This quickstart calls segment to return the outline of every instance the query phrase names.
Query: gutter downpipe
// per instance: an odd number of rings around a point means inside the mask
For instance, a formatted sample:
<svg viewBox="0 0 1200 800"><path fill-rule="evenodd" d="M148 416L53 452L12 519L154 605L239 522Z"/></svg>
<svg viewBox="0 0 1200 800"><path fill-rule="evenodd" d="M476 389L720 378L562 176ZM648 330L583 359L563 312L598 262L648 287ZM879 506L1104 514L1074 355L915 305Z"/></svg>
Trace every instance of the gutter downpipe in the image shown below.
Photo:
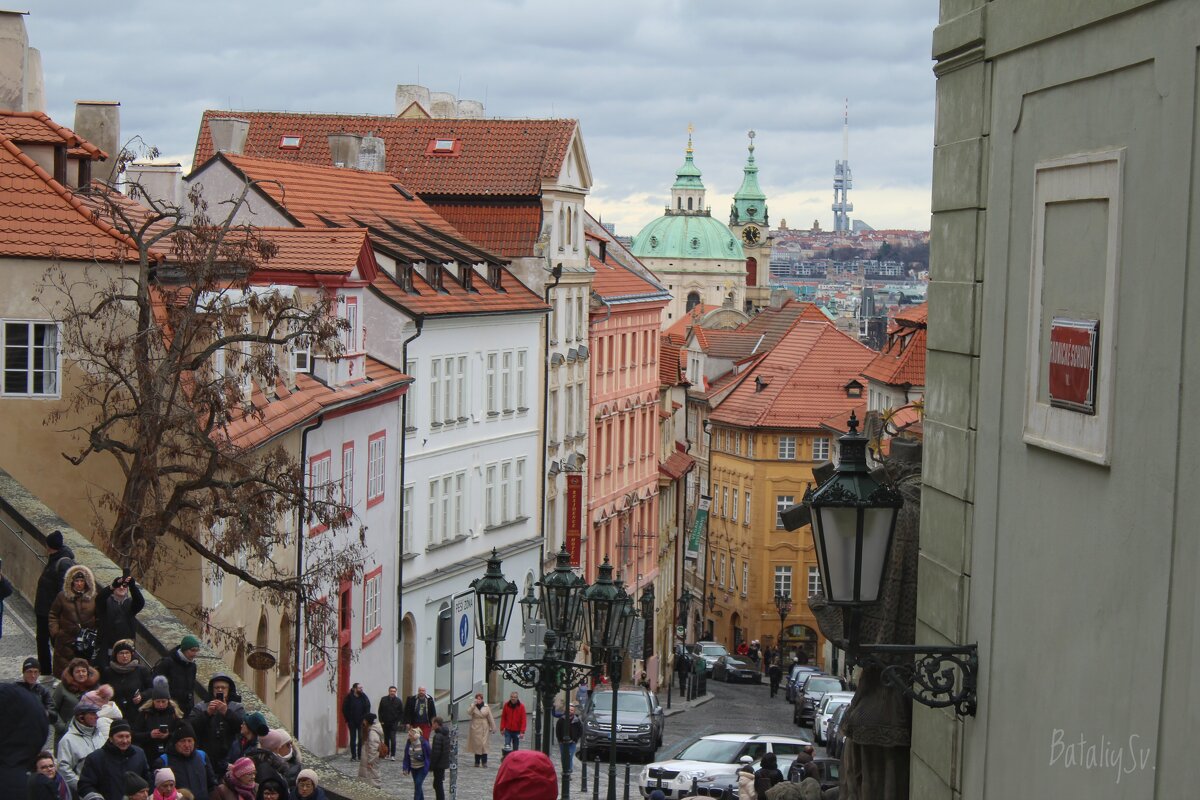
<svg viewBox="0 0 1200 800"><path fill-rule="evenodd" d="M555 316L552 311L546 318L544 327L543 398L543 416L541 430L543 440L541 448L541 484L540 523L539 527L541 540L539 556L539 572L546 572L546 484L545 479L548 467L548 444L545 440L548 429L548 417L549 413L548 402L550 364L551 360L550 345L550 319ZM550 271L554 281L547 285L543 293L544 302L550 306L550 294L560 283L562 272L561 262Z"/></svg>
<svg viewBox="0 0 1200 800"><path fill-rule="evenodd" d="M302 620L308 609L298 609L295 618L295 628L293 652L293 736L299 742L301 725L300 700L302 677L302 662L299 654L304 652ZM304 532L304 510L305 500L302 499L297 516L297 550L296 573L298 577L303 574ZM320 428L324 421L324 414L318 416L315 424L305 428L302 434L300 461L302 472L307 468L308 437L310 433Z"/></svg>
<svg viewBox="0 0 1200 800"><path fill-rule="evenodd" d="M403 590L404 570L403 547L405 534L404 493L406 470L407 440L408 436L407 429L409 402L409 392L413 387L412 383L402 397L399 464L399 495L400 499L399 532L396 548L397 580L397 609L396 632L393 663L398 665L402 663L401 650L403 623ZM402 341L402 370L407 370L409 344L423 334L424 317L414 316L415 334Z"/></svg>

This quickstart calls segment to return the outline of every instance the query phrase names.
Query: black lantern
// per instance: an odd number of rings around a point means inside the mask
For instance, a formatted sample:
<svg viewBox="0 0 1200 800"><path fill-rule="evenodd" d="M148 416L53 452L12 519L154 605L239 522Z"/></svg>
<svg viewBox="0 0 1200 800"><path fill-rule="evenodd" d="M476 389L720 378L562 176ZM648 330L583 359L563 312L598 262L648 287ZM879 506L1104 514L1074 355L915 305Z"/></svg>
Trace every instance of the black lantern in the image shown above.
<svg viewBox="0 0 1200 800"><path fill-rule="evenodd" d="M488 560L485 575L472 581L470 585L476 592L476 629L485 643L493 645L504 640L513 609L513 605L518 592L516 584L506 579L501 570L501 563L497 551L493 549L492 555Z"/></svg>
<svg viewBox="0 0 1200 800"><path fill-rule="evenodd" d="M889 556L899 508L904 504L900 493L892 486L880 483L871 475L866 462L867 438L857 432L858 421L853 412L848 423L850 432L840 438L840 460L833 476L804 499L811 510L813 532L825 597L831 605L860 606L878 601Z"/></svg>
<svg viewBox="0 0 1200 800"><path fill-rule="evenodd" d="M612 579L613 567L606 556L599 568L596 581L583 592L583 601L585 608L585 636L594 654L605 651L616 638L619 622L617 618L618 604L618 590Z"/></svg>
<svg viewBox="0 0 1200 800"><path fill-rule="evenodd" d="M525 596L518 602L521 612L523 625L527 626L537 617L538 605L538 600L533 591L532 585L527 587Z"/></svg>
<svg viewBox="0 0 1200 800"><path fill-rule="evenodd" d="M652 582L645 585L639 600L640 611L643 619L649 621L653 620L655 595L654 588Z"/></svg>
<svg viewBox="0 0 1200 800"><path fill-rule="evenodd" d="M681 624L686 625L688 613L692 599L692 594L689 588L685 587L678 597L677 604L677 619L681 621Z"/></svg>
<svg viewBox="0 0 1200 800"><path fill-rule="evenodd" d="M541 594L541 607L546 624L553 631L561 637L569 637L575 633L577 626L577 618L582 612L582 593L587 583L572 571L570 564L570 555L564 545L557 555L555 569L540 580Z"/></svg>

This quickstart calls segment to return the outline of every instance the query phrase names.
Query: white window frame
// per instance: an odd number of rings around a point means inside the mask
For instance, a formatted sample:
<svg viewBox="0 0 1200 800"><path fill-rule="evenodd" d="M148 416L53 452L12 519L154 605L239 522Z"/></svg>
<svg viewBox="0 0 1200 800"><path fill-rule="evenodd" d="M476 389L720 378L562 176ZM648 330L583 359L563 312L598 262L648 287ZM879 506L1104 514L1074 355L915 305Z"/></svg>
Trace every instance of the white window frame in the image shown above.
<svg viewBox="0 0 1200 800"><path fill-rule="evenodd" d="M739 513L739 503L738 488L732 488L731 493L731 508L730 521L737 524Z"/></svg>
<svg viewBox="0 0 1200 800"><path fill-rule="evenodd" d="M386 494L386 432L374 434L368 441L368 458L367 501L368 505L372 505L380 501Z"/></svg>
<svg viewBox="0 0 1200 800"><path fill-rule="evenodd" d="M789 565L776 565L774 569L774 587L776 595L783 594L792 595L792 567Z"/></svg>
<svg viewBox="0 0 1200 800"><path fill-rule="evenodd" d="M778 460L795 460L796 456L796 437L793 435L780 435L778 442Z"/></svg>
<svg viewBox="0 0 1200 800"><path fill-rule="evenodd" d="M497 496L498 484L498 473L499 467L498 463L492 463L485 466L485 491L484 495L485 513L485 527L492 527L498 524L498 500Z"/></svg>
<svg viewBox="0 0 1200 800"><path fill-rule="evenodd" d="M528 411L526 378L527 370L528 350L523 348L516 351L516 409L520 414Z"/></svg>
<svg viewBox="0 0 1200 800"><path fill-rule="evenodd" d="M751 515L752 503L751 490L745 490L744 496L745 510L743 521L743 525L750 525L751 521Z"/></svg>
<svg viewBox="0 0 1200 800"><path fill-rule="evenodd" d="M414 553L413 542L413 507L414 484L407 484L402 491L403 540L402 547L403 554Z"/></svg>
<svg viewBox="0 0 1200 800"><path fill-rule="evenodd" d="M498 374L499 356L499 351L491 351L486 354L485 361L486 407L486 413L492 417L500 415L499 394L499 378Z"/></svg>
<svg viewBox="0 0 1200 800"><path fill-rule="evenodd" d="M789 507L795 505L795 495L776 495L776 529L783 529L784 527L782 516L783 511Z"/></svg>
<svg viewBox="0 0 1200 800"><path fill-rule="evenodd" d="M820 575L818 566L808 566L808 598L820 593L821 587Z"/></svg>
<svg viewBox="0 0 1200 800"><path fill-rule="evenodd" d="M343 444L342 451L342 475L341 482L342 504L349 508L353 508L354 474L355 444L351 441Z"/></svg>
<svg viewBox="0 0 1200 800"><path fill-rule="evenodd" d="M363 631L364 635L368 634L381 628L381 618L380 603L382 580L382 571L363 582Z"/></svg>
<svg viewBox="0 0 1200 800"><path fill-rule="evenodd" d="M744 597L748 594L749 576L750 573L749 568L749 561L743 560L741 595Z"/></svg>
<svg viewBox="0 0 1200 800"><path fill-rule="evenodd" d="M0 350L0 395L14 397L35 397L56 398L61 396L62 371L61 328L58 323L50 320L34 320L4 319L0 334L3 341ZM25 351L26 366L23 370L9 369L8 358L10 347L15 350L18 346ZM9 342L9 326L25 326L27 343L23 345L12 346ZM16 376L24 372L25 391L7 391L9 374ZM34 391L34 376L37 372L48 377L53 386L49 391ZM49 345L35 345L38 328L53 329L53 343ZM53 368L48 370L45 363L47 352L53 348ZM41 362L41 370L34 367L37 361ZM35 357L40 350L41 359Z"/></svg>
<svg viewBox="0 0 1200 800"><path fill-rule="evenodd" d="M829 460L830 456L830 437L826 436L815 436L812 441L812 460L815 462L824 462Z"/></svg>

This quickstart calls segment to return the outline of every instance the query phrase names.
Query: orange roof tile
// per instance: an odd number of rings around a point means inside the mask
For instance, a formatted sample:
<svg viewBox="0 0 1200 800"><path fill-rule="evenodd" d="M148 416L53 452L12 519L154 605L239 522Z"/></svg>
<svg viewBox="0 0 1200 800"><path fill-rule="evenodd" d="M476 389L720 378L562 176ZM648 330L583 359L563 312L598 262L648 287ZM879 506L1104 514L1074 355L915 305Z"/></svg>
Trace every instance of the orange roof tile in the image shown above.
<svg viewBox="0 0 1200 800"><path fill-rule="evenodd" d="M923 327L927 325L928 315L928 303L922 303L917 305L903 306L901 311L895 314L895 320L899 323L909 322L913 326L919 326Z"/></svg>
<svg viewBox="0 0 1200 800"><path fill-rule="evenodd" d="M535 201L522 203L500 204L461 202L431 199L429 205L468 239L493 252L508 258L527 256L534 252L534 246L542 228L542 211L540 203Z"/></svg>
<svg viewBox="0 0 1200 800"><path fill-rule="evenodd" d="M8 138L0 137L0 256L81 260L117 261L136 257L137 248L134 242L111 225L95 216L91 208L72 192L58 182Z"/></svg>
<svg viewBox="0 0 1200 800"><path fill-rule="evenodd" d="M659 471L661 475L664 475L673 480L677 480L681 478L695 466L695 459L686 453L676 450L664 461L659 464Z"/></svg>
<svg viewBox="0 0 1200 800"><path fill-rule="evenodd" d="M71 130L57 123L42 111L21 112L17 111L0 111L0 136L8 139L17 144L42 144L65 145L73 151L85 154L95 160L105 160L109 155L90 142L80 137Z"/></svg>
<svg viewBox="0 0 1200 800"><path fill-rule="evenodd" d="M607 301L622 300L628 301L637 300L648 302L659 302L664 305L672 299L668 291L662 286L640 275L623 265L607 259L603 262L593 256L588 260L594 271L592 290Z"/></svg>
<svg viewBox="0 0 1200 800"><path fill-rule="evenodd" d="M687 312L666 329L666 333L673 336L678 336L681 341L685 340L687 329L696 324L696 320L705 313L720 308L720 306L714 305L698 305L691 310Z"/></svg>
<svg viewBox="0 0 1200 800"><path fill-rule="evenodd" d="M372 292L392 305L414 316L463 316L483 314L520 313L544 313L550 310L542 299L508 272L503 273L501 285L504 291L496 290L480 276L475 276L470 290L464 289L460 282L449 276L444 276L442 292L434 290L422 275L413 270L413 292L405 291L389 274L381 271L371 285Z"/></svg>
<svg viewBox="0 0 1200 800"><path fill-rule="evenodd" d="M925 386L926 339L927 333L924 328L900 328L890 335L887 345L862 371L863 376L881 383L897 386Z"/></svg>
<svg viewBox="0 0 1200 800"><path fill-rule="evenodd" d="M677 386L683 382L683 375L681 365L681 349L678 343L674 342L669 336L660 335L659 358L660 386Z"/></svg>
<svg viewBox="0 0 1200 800"><path fill-rule="evenodd" d="M797 320L775 347L741 377L741 381L710 415L714 421L743 426L792 429L817 428L830 416L847 412L862 403L860 398L848 397L844 386L858 377L874 355L873 351L842 332L829 322Z"/></svg>
<svg viewBox="0 0 1200 800"><path fill-rule="evenodd" d="M325 413L340 407L376 400L412 382L412 378L382 362L367 356L366 361L366 375L363 381L340 387L330 387L305 374L296 375L296 390L290 392L280 385L278 397L269 400L261 392L255 391L252 401L255 410L230 423L225 429L225 434L231 442L242 448L256 447Z"/></svg>
<svg viewBox="0 0 1200 800"><path fill-rule="evenodd" d="M416 193L433 195L490 196L540 196L542 181L557 178L578 125L576 120L419 119L385 116L267 112L236 112L209 110L203 114L193 163L202 163L214 154L208 124L210 118L231 116L250 121L244 153L250 156L321 165L333 164L327 137L336 133L373 134L385 140L385 169ZM437 139L452 139L458 143L453 155L431 153L431 143ZM280 150L280 140L284 136L300 136L300 145L297 149Z"/></svg>
<svg viewBox="0 0 1200 800"><path fill-rule="evenodd" d="M276 253L262 265L261 271L272 272L349 275L358 265L366 278L373 277L378 270L365 228L288 228L264 227L255 229L256 233L276 246Z"/></svg>

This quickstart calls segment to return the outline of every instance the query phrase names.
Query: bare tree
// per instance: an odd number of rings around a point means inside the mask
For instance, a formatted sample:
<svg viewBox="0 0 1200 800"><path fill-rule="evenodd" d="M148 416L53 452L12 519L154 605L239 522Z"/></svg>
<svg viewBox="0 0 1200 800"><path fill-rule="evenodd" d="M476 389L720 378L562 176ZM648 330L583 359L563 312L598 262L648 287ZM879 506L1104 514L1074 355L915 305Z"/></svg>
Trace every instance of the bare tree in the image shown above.
<svg viewBox="0 0 1200 800"><path fill-rule="evenodd" d="M110 191L94 190L85 197L97 219L113 226L127 239L123 258L78 269L60 263L48 271L39 292L40 301L61 324L61 347L73 370L73 385L62 408L48 420L75 435L79 448L63 455L74 465L105 456L121 471L120 487L99 496L97 518L110 520L97 531L113 558L153 584L168 576L160 557L178 543L218 569L260 589L266 603L322 616L330 610L315 600L340 579L362 577L363 536L333 481L307 490L301 464L283 445L242 447L237 433L264 416L293 349L336 356L346 323L333 312L333 298L318 290L260 285L254 276L278 251L256 228L236 222L249 200L252 184L247 184L215 214L195 190L182 208L141 194L142 204ZM335 533L307 540L304 569L272 556L294 545L306 526L324 524ZM307 626L310 631L330 630L329 620L315 619Z"/></svg>

